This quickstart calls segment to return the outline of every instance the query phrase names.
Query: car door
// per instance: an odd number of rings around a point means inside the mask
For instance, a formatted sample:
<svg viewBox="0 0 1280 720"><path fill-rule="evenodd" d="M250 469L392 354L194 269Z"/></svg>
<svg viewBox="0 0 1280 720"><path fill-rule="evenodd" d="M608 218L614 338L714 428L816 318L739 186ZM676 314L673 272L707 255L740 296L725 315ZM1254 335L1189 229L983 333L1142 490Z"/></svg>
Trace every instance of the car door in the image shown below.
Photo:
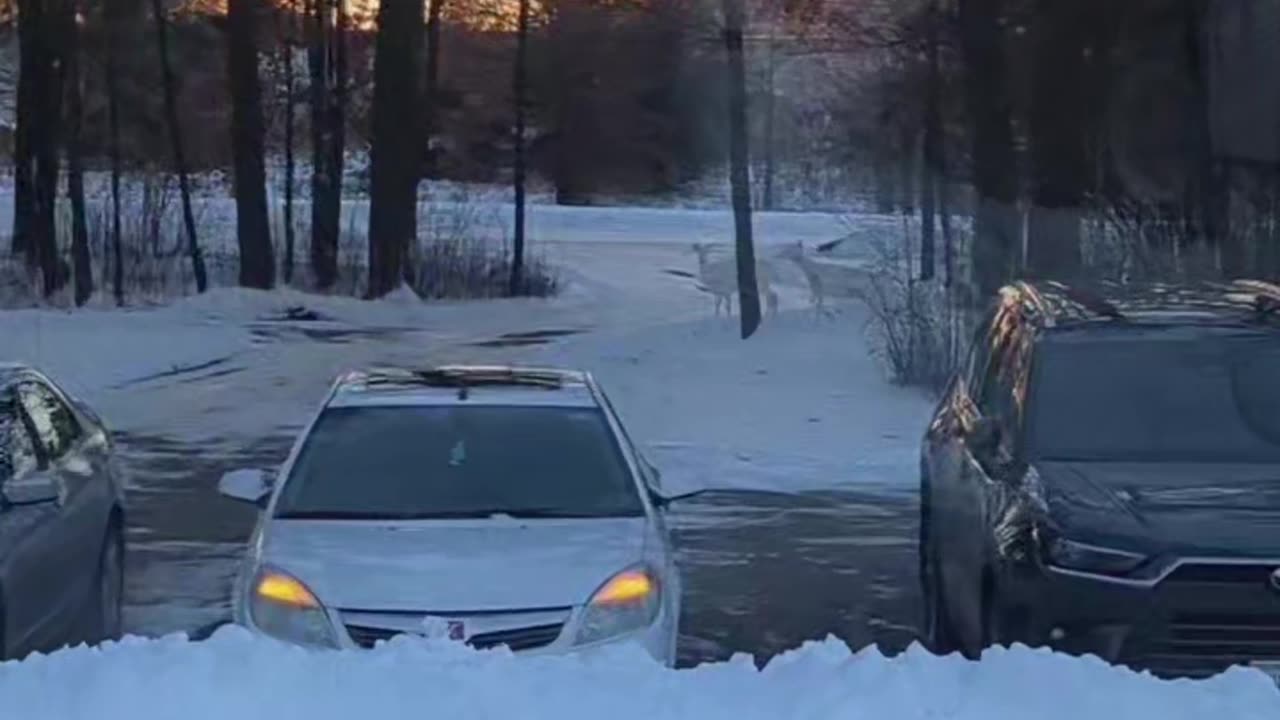
<svg viewBox="0 0 1280 720"><path fill-rule="evenodd" d="M27 571L38 591L28 597L39 604L25 609L24 613L32 623L26 642L35 650L50 650L68 642L79 641L78 631L98 588L97 571L109 513L111 488L105 477L105 456L87 442L87 434L70 406L54 388L40 377L30 376L20 380L14 387L21 409L29 419L47 461L47 471L59 487L59 500L51 505L53 516L30 538L33 545L31 557L38 564Z"/></svg>
<svg viewBox="0 0 1280 720"><path fill-rule="evenodd" d="M992 318L990 316L976 331L965 361L938 410L926 436L925 471L928 477L930 535L938 550L939 576L948 600L948 610L956 611L955 603L951 601L967 583L971 572L962 555L951 551L972 532L973 516L973 498L968 486L972 483L969 453L965 445L965 435L979 417L976 399L990 363Z"/></svg>
<svg viewBox="0 0 1280 720"><path fill-rule="evenodd" d="M960 624L968 647L976 647L984 640L976 634L981 628L984 595L994 553L995 529L1017 445L1020 422L1019 381L1024 363L1025 340L1030 331L1021 320L1016 309L1006 307L995 315L988 338L989 355L980 380L975 380L976 392L970 407L974 413L961 433L963 463L956 488L956 534L950 538L952 595L947 596L954 611L964 619ZM979 420L994 422L999 431L999 442L991 449L976 447L974 433Z"/></svg>
<svg viewBox="0 0 1280 720"><path fill-rule="evenodd" d="M21 495L22 486L38 481L48 470L47 456L39 442L33 424L25 414L12 386L0 387L0 499L0 569L0 658L20 657L33 650L29 642L44 615L42 608L48 601L49 586L42 578L42 572L52 564L45 558L42 540L57 521L58 510L55 503L13 504L10 500Z"/></svg>

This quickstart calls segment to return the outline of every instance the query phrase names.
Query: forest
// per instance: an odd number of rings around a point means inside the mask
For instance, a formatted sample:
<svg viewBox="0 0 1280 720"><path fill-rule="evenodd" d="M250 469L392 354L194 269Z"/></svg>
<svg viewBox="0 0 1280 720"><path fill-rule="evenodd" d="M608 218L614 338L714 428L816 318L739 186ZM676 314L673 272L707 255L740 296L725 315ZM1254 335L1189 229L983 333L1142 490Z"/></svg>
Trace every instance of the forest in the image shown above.
<svg viewBox="0 0 1280 720"><path fill-rule="evenodd" d="M227 176L235 202L235 283L256 289L287 283L326 291L338 283L343 203L368 200L364 296L379 298L434 255L417 248L421 188L440 182L512 187L521 208L528 192L560 206L675 202L704 187L727 205L729 178L744 186L736 209L896 214L912 220L902 238L886 238L905 269L894 297L910 306L935 296L949 308L975 308L1015 276L1126 280L1278 275L1277 202L1280 196L1280 89L1265 81L1279 54L1267 31L1280 25L1280 11L1263 2L975 0L382 0L10 0L2 11L13 118L8 126L14 208L9 251L32 271L45 298L69 286L82 304L101 282L124 304L134 218L140 177L176 184L182 207L181 236L172 238L197 292L209 286L200 227L190 197L210 174ZM523 222L516 221L505 272L509 294L535 292L522 278ZM742 173L729 172L740 114ZM86 198L86 178L104 178L110 192ZM740 80L733 75L733 32L744 62Z"/></svg>

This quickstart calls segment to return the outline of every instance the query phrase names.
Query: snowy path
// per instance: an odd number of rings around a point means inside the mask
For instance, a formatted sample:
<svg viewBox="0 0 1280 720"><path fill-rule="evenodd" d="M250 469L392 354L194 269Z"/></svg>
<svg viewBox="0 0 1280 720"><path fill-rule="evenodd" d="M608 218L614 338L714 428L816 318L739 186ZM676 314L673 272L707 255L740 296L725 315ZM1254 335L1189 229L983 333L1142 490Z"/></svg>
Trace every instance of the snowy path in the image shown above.
<svg viewBox="0 0 1280 720"><path fill-rule="evenodd" d="M711 303L682 272L697 270L688 242L619 242L544 245L545 255L567 270L568 290L558 299L468 303L364 302L280 292L218 291L153 310L0 313L0 333L20 357L37 362L96 405L119 434L129 468L135 520L129 532L137 569L130 581L130 627L150 633L195 628L225 616L225 588L253 514L215 495L216 477L230 467L277 463L337 372L370 363L487 362L550 362L596 371L671 490L709 488L728 492L680 511L683 557L692 573L687 659L717 657L735 649L772 653L834 629L858 645L878 639L900 647L908 641L915 610L912 554L916 442L929 406L916 392L888 387L862 342L862 313L852 304L834 319L820 321L804 310L800 286L782 287L784 313L746 343L738 338L735 322L711 317ZM762 628L764 615L790 612L796 618L769 636ZM319 314L312 320L287 320L285 309L299 304ZM776 586L811 587L805 598L763 592ZM886 640L868 626L875 621L896 628ZM841 543L868 548L850 553Z"/></svg>

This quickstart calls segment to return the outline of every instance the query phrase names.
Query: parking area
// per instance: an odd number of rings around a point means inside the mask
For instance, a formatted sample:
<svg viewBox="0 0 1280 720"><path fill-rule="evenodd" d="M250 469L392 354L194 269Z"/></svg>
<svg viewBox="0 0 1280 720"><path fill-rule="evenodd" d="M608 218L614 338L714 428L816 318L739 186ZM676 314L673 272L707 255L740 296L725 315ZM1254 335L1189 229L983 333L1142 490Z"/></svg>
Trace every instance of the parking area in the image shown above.
<svg viewBox="0 0 1280 720"><path fill-rule="evenodd" d="M887 651L902 649L913 640L920 606L915 567L916 503L909 494L893 492L813 491L794 493L731 491L706 495L673 511L679 559L686 587L680 654L681 664L694 664L745 652L762 660L810 640L834 635L856 649L874 643ZM125 619L128 632L150 635L184 632L202 634L230 617L228 597L237 562L255 520L252 509L216 494L217 479L227 468L277 465L287 452L291 438L279 435L229 455L204 455L179 442L158 437L122 435L117 439L132 479Z"/></svg>

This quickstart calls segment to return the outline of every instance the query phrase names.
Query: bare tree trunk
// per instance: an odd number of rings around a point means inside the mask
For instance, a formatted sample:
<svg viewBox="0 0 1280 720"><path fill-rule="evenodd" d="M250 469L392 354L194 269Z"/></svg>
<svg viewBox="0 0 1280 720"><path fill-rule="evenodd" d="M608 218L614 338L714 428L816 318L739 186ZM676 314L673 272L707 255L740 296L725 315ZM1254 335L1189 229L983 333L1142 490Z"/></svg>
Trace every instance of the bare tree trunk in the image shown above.
<svg viewBox="0 0 1280 720"><path fill-rule="evenodd" d="M928 76L926 81L924 111L923 166L921 176L921 258L920 279L925 282L934 278L936 265L935 212L939 182L942 133L940 105L940 77L938 35L938 25L941 20L937 0L933 0L929 8L927 35Z"/></svg>
<svg viewBox="0 0 1280 720"><path fill-rule="evenodd" d="M379 6L374 73L374 94L372 114L371 181L369 229L369 298L379 298L394 290L404 279L409 242L416 241L417 188L421 175L421 126L417 121L419 110L419 57L422 4L414 0L382 0Z"/></svg>
<svg viewBox="0 0 1280 720"><path fill-rule="evenodd" d="M231 139L233 153L237 235L239 254L239 282L241 286L269 290L274 284L275 267L271 242L266 187L264 133L256 40L256 25L264 9L259 0L229 0L227 8L228 44L228 74L232 106Z"/></svg>
<svg viewBox="0 0 1280 720"><path fill-rule="evenodd" d="M509 295L519 295L523 281L525 242L526 177L525 158L526 109L529 12L529 0L519 0L517 43L513 82L515 109L514 154L513 180L515 197L513 255L509 283Z"/></svg>
<svg viewBox="0 0 1280 720"><path fill-rule="evenodd" d="M43 82L35 88L35 111L32 117L39 130L33 134L34 142L32 146L34 211L30 227L30 256L41 271L44 296L50 297L64 286L67 275L58 252L56 228L56 212L58 181L60 171L59 152L62 121L62 94L66 77L62 60L65 47L64 28L61 20L69 0L60 0L56 3L45 3L36 16L36 35L39 39L36 62L40 68L38 76Z"/></svg>
<svg viewBox="0 0 1280 720"><path fill-rule="evenodd" d="M296 102L296 86L293 67L294 57L292 41L292 22L296 9L292 0L286 5L287 16L290 22L282 40L281 51L283 61L285 84L284 120L285 190L283 213L285 253L283 264L284 283L289 284L293 281L295 257L294 188L296 169L294 145Z"/></svg>
<svg viewBox="0 0 1280 720"><path fill-rule="evenodd" d="M325 219L335 243L335 247L340 235L341 213L345 173L345 148L348 93L348 77L347 40L349 29L348 0L327 0L333 4L334 14L333 40L329 48L332 54L328 115L328 164L331 172L328 177L330 183L325 212Z"/></svg>
<svg viewBox="0 0 1280 720"><path fill-rule="evenodd" d="M120 27L120 0L106 0L105 10L107 14L106 65L105 69L108 107L111 201L111 240L113 293L118 306L124 305L121 205L121 149L119 105L118 50Z"/></svg>
<svg viewBox="0 0 1280 720"><path fill-rule="evenodd" d="M979 308L1014 275L1019 222L1017 210L1018 178L1012 139L1012 105L1006 72L1004 26L1005 0L961 0L959 9L966 68L965 77L969 111L973 125L973 185L977 195L972 254L974 293L965 299L971 310Z"/></svg>
<svg viewBox="0 0 1280 720"><path fill-rule="evenodd" d="M34 122L39 89L46 85L47 80L40 77L42 67L39 60L43 51L40 33L40 22L43 11L42 0L18 0L18 27L20 42L19 69L17 95L14 155L15 192L12 234L12 253L27 255L28 262L34 262L29 233L35 213L34 178L34 151L35 137L40 127Z"/></svg>
<svg viewBox="0 0 1280 720"><path fill-rule="evenodd" d="M1045 3L1036 22L1035 60L1030 121L1032 167L1031 200L1027 240L1027 269L1033 276L1071 278L1080 270L1083 201L1093 175L1087 146L1088 120L1085 111L1088 106L1086 48L1090 47L1093 22L1092 1L1079 0L1071 3Z"/></svg>
<svg viewBox="0 0 1280 720"><path fill-rule="evenodd" d="M724 19L724 41L728 59L728 87L730 178L734 213L741 327L742 339L749 338L759 327L761 314L752 231L747 120L745 66L743 33L744 15L742 0L721 0Z"/></svg>
<svg viewBox="0 0 1280 720"><path fill-rule="evenodd" d="M431 140L438 129L437 97L439 82L439 74L441 26L441 15L447 0L428 0L429 4L426 34L426 72L424 94L425 136L424 177L433 178L439 174L438 160L435 155L435 151L431 146Z"/></svg>
<svg viewBox="0 0 1280 720"><path fill-rule="evenodd" d="M775 206L775 177L776 89L775 85L776 77L776 20L771 17L768 32L768 48L764 119L764 169L762 205L764 210L773 210Z"/></svg>
<svg viewBox="0 0 1280 720"><path fill-rule="evenodd" d="M204 293L208 286L207 274L201 249L198 242L185 154L183 135L178 115L176 82L168 45L168 24L164 11L163 0L152 0L152 8L162 80L166 118L169 131L175 171L178 177L186 236L197 292Z"/></svg>
<svg viewBox="0 0 1280 720"><path fill-rule="evenodd" d="M86 304L94 292L94 286L87 228L84 185L82 133L83 115L83 96L77 2L70 0L62 22L65 34L66 50L63 64L66 75L67 109L67 134L65 148L68 170L68 192L72 213L72 253L75 300L77 307Z"/></svg>
<svg viewBox="0 0 1280 720"><path fill-rule="evenodd" d="M63 69L58 61L64 46L63 29L60 18L64 8L62 3L52 4L43 0L24 0L18 4L20 41L20 73L18 95L15 171L15 211L13 233L13 251L25 255L28 265L41 271L44 295L48 297L61 288L65 280L57 250L55 209L59 168L59 141Z"/></svg>
<svg viewBox="0 0 1280 720"><path fill-rule="evenodd" d="M329 289L337 280L343 172L343 150L345 131L345 102L338 97L345 92L345 21L339 22L337 18L345 18L345 0L312 0L309 8L310 40L308 50L312 139L312 153L311 262L317 285L320 289ZM336 17L332 22L330 10L336 10Z"/></svg>
<svg viewBox="0 0 1280 720"><path fill-rule="evenodd" d="M311 138L311 225L310 260L317 287L322 290L331 287L336 280L337 236L326 236L323 219L324 193L327 186L327 135L326 131L328 101L326 60L328 55L326 45L329 38L328 24L325 18L324 3L328 0L304 0L307 28L308 98Z"/></svg>
<svg viewBox="0 0 1280 720"><path fill-rule="evenodd" d="M1227 169L1217 159L1213 145L1212 116L1214 111L1209 85L1210 62L1209 51L1214 42L1214 29L1210 24L1210 0L1193 0L1184 4L1186 14L1185 39L1195 92L1195 143L1197 170L1194 188L1197 194L1192 203L1198 210L1201 232L1206 243L1218 250L1221 273L1226 280L1252 275L1250 258L1242 235L1230 232L1229 195L1230 184Z"/></svg>

